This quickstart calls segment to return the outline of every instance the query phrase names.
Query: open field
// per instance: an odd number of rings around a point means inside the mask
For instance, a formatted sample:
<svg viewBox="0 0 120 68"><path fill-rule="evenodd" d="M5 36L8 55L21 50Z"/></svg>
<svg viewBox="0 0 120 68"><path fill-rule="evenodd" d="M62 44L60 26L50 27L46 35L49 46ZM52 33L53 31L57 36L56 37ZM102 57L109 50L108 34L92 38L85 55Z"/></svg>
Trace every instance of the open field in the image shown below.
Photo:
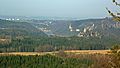
<svg viewBox="0 0 120 68"><path fill-rule="evenodd" d="M64 52L69 53L83 54L109 54L110 52L110 50L68 50Z"/></svg>
<svg viewBox="0 0 120 68"><path fill-rule="evenodd" d="M110 50L67 50L63 52L68 53L82 54L109 54L110 52ZM0 53L0 55L22 55L26 56L31 55L44 55L49 54L60 53L57 51L55 52L14 52L4 53Z"/></svg>
<svg viewBox="0 0 120 68"><path fill-rule="evenodd" d="M0 53L0 55L4 55L2 56L7 55L21 55L25 56L32 55L41 55L52 54L54 52L11 52L7 53Z"/></svg>

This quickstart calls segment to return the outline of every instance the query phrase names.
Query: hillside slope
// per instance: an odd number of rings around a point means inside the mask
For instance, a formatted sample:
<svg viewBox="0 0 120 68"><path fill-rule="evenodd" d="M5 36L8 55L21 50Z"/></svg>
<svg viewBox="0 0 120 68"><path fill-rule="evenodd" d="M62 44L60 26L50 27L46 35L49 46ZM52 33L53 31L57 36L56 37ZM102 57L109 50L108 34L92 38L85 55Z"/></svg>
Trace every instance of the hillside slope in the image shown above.
<svg viewBox="0 0 120 68"><path fill-rule="evenodd" d="M45 33L39 30L30 24L26 22L16 22L12 21L0 20L0 35L5 35L18 36L47 36Z"/></svg>
<svg viewBox="0 0 120 68"><path fill-rule="evenodd" d="M78 35L82 37L88 37L92 36L93 37L104 37L115 38L119 38L120 36L120 23L119 22L115 22L111 19L109 18L105 18L103 19L94 19L80 20L71 22L72 24L73 30L78 29L80 29L80 31Z"/></svg>

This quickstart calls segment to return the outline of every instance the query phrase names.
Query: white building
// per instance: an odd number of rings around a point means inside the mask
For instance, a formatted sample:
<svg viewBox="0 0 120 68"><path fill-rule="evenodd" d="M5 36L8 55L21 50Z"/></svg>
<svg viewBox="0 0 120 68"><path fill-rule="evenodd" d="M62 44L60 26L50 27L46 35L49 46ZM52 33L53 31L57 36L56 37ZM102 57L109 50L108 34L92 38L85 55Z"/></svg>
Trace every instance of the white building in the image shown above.
<svg viewBox="0 0 120 68"><path fill-rule="evenodd" d="M73 31L71 24L69 26L70 31Z"/></svg>
<svg viewBox="0 0 120 68"><path fill-rule="evenodd" d="M85 27L83 31L85 34L87 31L87 29Z"/></svg>
<svg viewBox="0 0 120 68"><path fill-rule="evenodd" d="M81 29L76 29L76 32L79 32L80 30Z"/></svg>

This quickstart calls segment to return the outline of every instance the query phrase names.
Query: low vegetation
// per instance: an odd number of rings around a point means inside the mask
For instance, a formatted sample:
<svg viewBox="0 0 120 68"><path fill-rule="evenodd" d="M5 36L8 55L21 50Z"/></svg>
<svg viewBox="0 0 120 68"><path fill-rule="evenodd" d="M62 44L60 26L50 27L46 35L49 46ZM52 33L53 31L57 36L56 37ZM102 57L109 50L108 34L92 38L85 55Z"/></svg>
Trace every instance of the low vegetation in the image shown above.
<svg viewBox="0 0 120 68"><path fill-rule="evenodd" d="M49 55L39 56L35 55L37 56L0 56L0 62L1 60L0 64L0 68L82 68L80 67L84 68L88 68L93 63L92 60L73 58L68 58L55 56Z"/></svg>
<svg viewBox="0 0 120 68"><path fill-rule="evenodd" d="M119 62L120 59L116 58L119 57L117 54L115 58L115 53L111 54L82 54L70 53L61 51L57 53L54 54L56 55L51 54L39 55L13 55L12 54L6 55L0 55L0 68L111 68L111 67L115 68L119 68L119 64L120 60Z"/></svg>

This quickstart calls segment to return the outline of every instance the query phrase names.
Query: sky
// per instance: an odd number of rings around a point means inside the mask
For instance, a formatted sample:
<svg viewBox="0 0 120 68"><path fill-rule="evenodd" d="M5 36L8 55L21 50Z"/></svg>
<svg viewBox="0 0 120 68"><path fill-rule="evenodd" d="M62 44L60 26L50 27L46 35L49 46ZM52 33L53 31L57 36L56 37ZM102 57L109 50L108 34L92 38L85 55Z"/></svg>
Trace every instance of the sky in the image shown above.
<svg viewBox="0 0 120 68"><path fill-rule="evenodd" d="M5 15L10 16L8 15L15 16L40 16L57 17L67 17L84 18L92 18L101 17L105 17L109 16L109 15L106 10L105 8L108 7L111 11L116 12L117 12L118 9L117 8L112 2L112 0L0 0L0 15Z"/></svg>

